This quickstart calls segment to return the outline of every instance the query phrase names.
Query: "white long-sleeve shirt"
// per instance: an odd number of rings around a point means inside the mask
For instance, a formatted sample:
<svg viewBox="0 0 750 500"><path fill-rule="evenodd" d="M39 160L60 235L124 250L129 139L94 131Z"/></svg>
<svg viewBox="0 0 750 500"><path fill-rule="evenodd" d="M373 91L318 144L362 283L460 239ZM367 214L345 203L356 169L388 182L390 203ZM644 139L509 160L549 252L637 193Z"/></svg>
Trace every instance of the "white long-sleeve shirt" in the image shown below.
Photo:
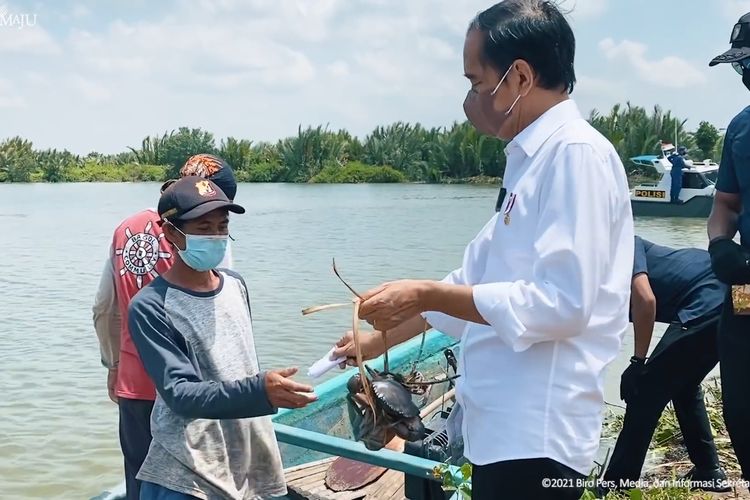
<svg viewBox="0 0 750 500"><path fill-rule="evenodd" d="M522 131L506 146L505 199L499 211L466 248L462 266L447 276L444 282L472 285L475 305L489 326L468 322L431 311L424 315L434 328L461 339L457 398L465 411L462 428L466 458L478 465L507 460L548 457L589 475L599 443L603 416L603 383L605 367L617 356L627 324L633 254L633 224L626 173L614 147L582 118L573 100L567 100L555 106Z"/></svg>

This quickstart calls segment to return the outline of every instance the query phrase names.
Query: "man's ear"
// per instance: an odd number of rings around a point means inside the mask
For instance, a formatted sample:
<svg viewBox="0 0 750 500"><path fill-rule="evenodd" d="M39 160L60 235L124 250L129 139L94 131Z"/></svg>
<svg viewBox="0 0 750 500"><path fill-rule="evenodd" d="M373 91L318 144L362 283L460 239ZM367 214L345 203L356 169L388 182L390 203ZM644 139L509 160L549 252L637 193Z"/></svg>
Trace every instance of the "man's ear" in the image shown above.
<svg viewBox="0 0 750 500"><path fill-rule="evenodd" d="M516 72L518 76L518 94L524 97L528 95L534 87L536 78L536 74L533 68L523 59L518 59L513 63L516 67Z"/></svg>
<svg viewBox="0 0 750 500"><path fill-rule="evenodd" d="M168 221L164 221L162 225L163 231L168 242L173 246L179 248L176 242L180 241L180 233L172 223Z"/></svg>

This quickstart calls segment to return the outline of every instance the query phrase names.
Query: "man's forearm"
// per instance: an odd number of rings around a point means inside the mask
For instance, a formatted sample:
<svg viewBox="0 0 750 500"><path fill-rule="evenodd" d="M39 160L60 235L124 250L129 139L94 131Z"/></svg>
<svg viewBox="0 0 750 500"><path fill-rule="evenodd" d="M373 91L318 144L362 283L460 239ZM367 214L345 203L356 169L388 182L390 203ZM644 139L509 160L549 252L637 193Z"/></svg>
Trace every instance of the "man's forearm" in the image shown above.
<svg viewBox="0 0 750 500"><path fill-rule="evenodd" d="M715 203L707 222L707 230L709 240L719 237L726 237L733 238L736 233L737 229L738 213L722 203Z"/></svg>
<svg viewBox="0 0 750 500"><path fill-rule="evenodd" d="M653 331L655 323L654 315L647 312L637 313L633 316L634 340L634 353L636 357L643 358L647 356L653 334Z"/></svg>
<svg viewBox="0 0 750 500"><path fill-rule="evenodd" d="M428 322L420 315L417 315L402 323L398 326L386 332L387 347L389 349L414 337L431 328Z"/></svg>
<svg viewBox="0 0 750 500"><path fill-rule="evenodd" d="M270 404L264 383L265 374L262 373L239 380L229 381L214 381L186 382L181 376L176 380L169 380L165 386L157 385L157 390L171 410L181 416L190 418L226 419L251 418L273 414L277 410Z"/></svg>
<svg viewBox="0 0 750 500"><path fill-rule="evenodd" d="M99 342L102 365L111 369L117 366L119 361L120 347L121 316L118 305L111 260L107 259L100 281L92 310L95 331Z"/></svg>
<svg viewBox="0 0 750 500"><path fill-rule="evenodd" d="M466 285L459 285L440 282L432 282L429 287L425 295L425 310L440 312L453 317L480 324L488 324L478 311L474 301L472 286Z"/></svg>

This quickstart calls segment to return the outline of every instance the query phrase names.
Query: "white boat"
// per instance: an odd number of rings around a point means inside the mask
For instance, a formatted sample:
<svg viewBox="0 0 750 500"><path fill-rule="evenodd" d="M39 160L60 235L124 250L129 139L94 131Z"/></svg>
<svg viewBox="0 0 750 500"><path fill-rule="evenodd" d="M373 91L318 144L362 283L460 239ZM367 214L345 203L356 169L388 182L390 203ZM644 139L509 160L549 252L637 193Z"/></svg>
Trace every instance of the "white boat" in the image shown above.
<svg viewBox="0 0 750 500"><path fill-rule="evenodd" d="M671 175L671 164L667 158L673 149L664 149L662 155L641 155L630 159L635 165L652 167L662 176L658 182L640 184L631 189L631 204L634 216L675 217L690 217L707 218L711 211L715 190L715 185L718 174L719 165L709 159L702 161L685 160L686 167L682 173L682 188L678 197L682 203L670 203Z"/></svg>

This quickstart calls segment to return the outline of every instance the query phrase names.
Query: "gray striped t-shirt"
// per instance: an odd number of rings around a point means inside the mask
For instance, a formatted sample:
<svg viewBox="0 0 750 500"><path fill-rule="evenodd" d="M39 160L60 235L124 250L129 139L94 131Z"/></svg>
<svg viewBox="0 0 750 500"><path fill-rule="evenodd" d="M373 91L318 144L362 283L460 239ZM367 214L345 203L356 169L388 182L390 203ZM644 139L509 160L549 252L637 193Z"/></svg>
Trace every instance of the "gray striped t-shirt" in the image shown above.
<svg viewBox="0 0 750 500"><path fill-rule="evenodd" d="M158 393L151 418L153 441L137 478L204 499L226 498L247 500L286 495L281 457L269 415L276 411L268 401L264 383L264 373L260 373L255 350L247 288L239 275L229 270L219 270L220 286L213 292L195 292L178 287L159 277L135 296L130 305L128 319L131 335L149 375L154 382Z"/></svg>

